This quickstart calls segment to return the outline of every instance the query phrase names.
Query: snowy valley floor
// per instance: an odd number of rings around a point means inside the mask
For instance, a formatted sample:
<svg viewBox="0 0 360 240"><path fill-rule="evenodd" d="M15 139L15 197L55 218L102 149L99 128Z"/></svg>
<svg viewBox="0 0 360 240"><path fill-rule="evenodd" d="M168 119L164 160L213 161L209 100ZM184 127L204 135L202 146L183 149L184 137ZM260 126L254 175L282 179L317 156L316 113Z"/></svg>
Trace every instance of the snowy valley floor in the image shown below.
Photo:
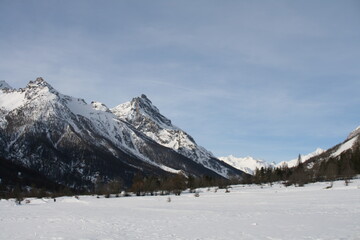
<svg viewBox="0 0 360 240"><path fill-rule="evenodd" d="M360 180L353 180L347 188L342 181L335 182L332 189L324 189L329 183L320 183L310 184L300 188L292 187L286 188L282 185L266 186L233 186L230 193L225 193L223 189L215 193L213 188L209 191L201 188L200 197L194 197L194 194L185 193L180 196L171 196L171 202L167 202L168 196L125 197L108 199L91 196L80 196L79 200L72 197L66 197L58 198L56 203L51 199L32 199L30 204L16 205L13 200L0 200L0 239L109 239L250 239L360 239Z"/></svg>

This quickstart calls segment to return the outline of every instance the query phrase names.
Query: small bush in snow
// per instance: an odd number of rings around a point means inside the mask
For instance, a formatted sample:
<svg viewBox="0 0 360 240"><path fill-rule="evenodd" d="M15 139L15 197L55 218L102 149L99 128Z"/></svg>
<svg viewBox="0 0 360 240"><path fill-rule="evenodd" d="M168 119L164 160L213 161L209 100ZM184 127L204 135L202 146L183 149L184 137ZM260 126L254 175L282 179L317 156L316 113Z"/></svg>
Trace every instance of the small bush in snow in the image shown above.
<svg viewBox="0 0 360 240"><path fill-rule="evenodd" d="M17 205L21 205L21 203L23 200L24 199L20 196L19 196L15 198L15 202Z"/></svg>
<svg viewBox="0 0 360 240"><path fill-rule="evenodd" d="M345 179L345 186L348 186L350 182L350 180L349 179Z"/></svg>
<svg viewBox="0 0 360 240"><path fill-rule="evenodd" d="M199 192L196 192L194 195L195 197L199 197L200 196Z"/></svg>
<svg viewBox="0 0 360 240"><path fill-rule="evenodd" d="M325 188L325 189L329 189L333 187L333 182L331 182L330 185Z"/></svg>

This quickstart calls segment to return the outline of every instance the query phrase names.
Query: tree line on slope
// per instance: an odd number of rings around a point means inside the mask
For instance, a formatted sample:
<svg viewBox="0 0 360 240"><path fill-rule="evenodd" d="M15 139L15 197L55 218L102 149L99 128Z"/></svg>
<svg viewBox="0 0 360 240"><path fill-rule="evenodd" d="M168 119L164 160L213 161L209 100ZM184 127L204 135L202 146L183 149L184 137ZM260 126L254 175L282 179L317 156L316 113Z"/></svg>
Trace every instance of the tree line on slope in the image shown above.
<svg viewBox="0 0 360 240"><path fill-rule="evenodd" d="M146 176L139 172L134 175L131 186L127 186L122 179L119 178L110 180L99 175L96 179L92 189L85 189L71 188L55 183L34 171L30 170L6 160L0 158L0 199L16 198L19 203L23 199L29 197L49 197L54 198L62 196L86 195L102 195L107 198L112 195L119 196L121 195L126 196L133 194L137 196L154 195L166 195L171 194L180 195L184 190L189 189L192 193L197 188L215 186L221 188L225 188L230 185L240 183L240 180L236 178L229 180L224 178L209 176L196 177L192 176L186 176L182 173L172 174L165 176Z"/></svg>
<svg viewBox="0 0 360 240"><path fill-rule="evenodd" d="M158 195L156 194L164 195L171 194L180 195L184 190L189 189L191 193L196 191L194 190L198 188L211 187L226 188L232 184L237 184L242 181L238 178L233 178L229 179L207 176L198 177L190 176L186 177L183 173L179 173L174 175L165 177L156 177L152 176L148 177L144 177L140 174L136 174L134 177L132 186L129 190L138 196L151 195Z"/></svg>
<svg viewBox="0 0 360 240"><path fill-rule="evenodd" d="M262 184L282 181L287 186L291 185L302 186L308 183L320 181L333 181L341 179L347 184L351 178L360 173L360 144L358 141L353 148L344 152L337 157L331 157L326 160L321 160L322 156L318 156L303 164L299 156L297 167L289 168L285 165L277 168L265 168L257 169L254 176L246 175L241 179L236 178L228 179L205 176L200 177L186 176L182 173L165 176L144 176L140 173L136 173L133 177L131 186L125 185L122 179L105 179L100 176L97 178L92 189L78 189L70 188L52 181L40 174L34 171L15 164L0 157L0 198L14 198L21 199L25 197L50 197L67 196L83 194L92 194L103 195L108 198L113 194L119 195L121 193L131 192L138 196L164 194L172 194L179 195L186 189L193 191L197 188L218 186L220 188L225 188L232 184Z"/></svg>

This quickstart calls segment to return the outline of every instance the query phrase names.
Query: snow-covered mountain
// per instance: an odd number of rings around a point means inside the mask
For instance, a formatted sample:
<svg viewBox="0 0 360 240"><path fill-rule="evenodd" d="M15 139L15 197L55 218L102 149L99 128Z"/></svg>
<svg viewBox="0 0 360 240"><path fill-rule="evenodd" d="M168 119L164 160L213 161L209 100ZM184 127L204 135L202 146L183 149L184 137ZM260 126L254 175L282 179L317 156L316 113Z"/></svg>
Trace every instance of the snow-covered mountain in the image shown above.
<svg viewBox="0 0 360 240"><path fill-rule="evenodd" d="M254 157L247 156L249 157L239 158L232 156L234 155L230 155L226 157L219 157L219 159L234 167L247 173L251 175L255 175L255 170L258 169L270 167L274 167L276 165L273 163L269 163L265 161L257 159L252 158Z"/></svg>
<svg viewBox="0 0 360 240"><path fill-rule="evenodd" d="M309 154L305 155L301 155L301 161L302 163L306 163L308 168L312 168L312 167L316 162L318 163L322 161L326 161L331 158L339 158L342 154L354 149L354 148L358 142L359 143L360 130L360 126L359 126L351 132L345 140L345 141L329 149L325 150L319 148L317 149L313 152ZM298 162L298 158L292 160L284 162L277 163L277 167L279 167L285 164L289 167L294 167L296 166Z"/></svg>
<svg viewBox="0 0 360 240"><path fill-rule="evenodd" d="M358 154L360 150L360 127L358 127L351 132L345 140L345 141L327 150L316 156L309 158L305 163L308 169L315 169L315 171L321 171L321 166L325 163L332 160L331 162L338 161L343 164L349 161L356 159L355 161L358 161L356 154Z"/></svg>
<svg viewBox="0 0 360 240"><path fill-rule="evenodd" d="M189 175L199 176L203 175L220 176L242 175L244 173L225 164L218 163L220 171L215 172L201 162L192 159L156 142L136 129L137 125L133 126L129 122L124 121L110 111L104 104L97 102L87 103L82 99L76 98L61 94L40 77L34 81L30 81L26 88L12 89L5 82L1 83L5 88L0 91L0 157L11 160L26 167L33 169L58 182L73 186L87 182L89 186L99 176L108 179L119 177L129 183L136 172L141 172L146 175L163 175L169 173L176 173L181 171ZM154 134L158 133L154 129ZM212 159L216 163L217 159Z"/></svg>
<svg viewBox="0 0 360 240"><path fill-rule="evenodd" d="M243 171L254 176L256 168L257 169L272 167L278 167L287 166L291 168L296 166L298 162L298 158L287 161L283 161L276 164L275 163L271 163L248 156L249 157L240 158L229 155L231 156L223 157L219 157L219 159L238 169ZM301 162L305 162L308 160L325 152L325 150L318 148L313 152L305 155L301 155Z"/></svg>
<svg viewBox="0 0 360 240"><path fill-rule="evenodd" d="M317 148L315 151L305 155L300 155L300 159L302 163L306 162L308 160L325 152L327 150L320 149L322 148ZM293 160L278 162L280 163L276 164L276 167L279 167L286 166L290 168L297 166L299 160L299 156L298 158L292 159Z"/></svg>
<svg viewBox="0 0 360 240"><path fill-rule="evenodd" d="M110 110L118 117L134 126L139 131L143 133L150 138L163 146L170 148L182 155L225 177L227 177L229 173L229 165L225 164L214 157L213 154L197 144L193 138L188 133L173 125L171 121L160 113L159 109L155 106L152 103L144 94L139 97L137 97L128 102L120 105Z"/></svg>
<svg viewBox="0 0 360 240"><path fill-rule="evenodd" d="M356 138L357 140L360 134L360 126L359 126L351 132L348 136L346 140L346 141Z"/></svg>
<svg viewBox="0 0 360 240"><path fill-rule="evenodd" d="M351 132L348 136L345 141L328 150L325 152L323 157L324 159L329 158L336 158L340 157L340 155L354 148L357 143L359 143L360 139L360 126L359 126Z"/></svg>
<svg viewBox="0 0 360 240"><path fill-rule="evenodd" d="M318 147L315 151L305 155L300 155L301 162L306 164L308 168L312 168L315 163L319 163L330 158L339 158L342 154L351 150L359 143L360 139L360 126L359 126L349 134L347 138L344 142L333 147L327 150L322 149ZM219 159L240 170L252 175L255 173L256 168L269 167L279 167L286 166L290 168L297 166L299 158L295 158L291 160L287 161L283 161L276 164L267 162L262 160L258 160L251 157L238 158L231 155L227 157L219 157Z"/></svg>

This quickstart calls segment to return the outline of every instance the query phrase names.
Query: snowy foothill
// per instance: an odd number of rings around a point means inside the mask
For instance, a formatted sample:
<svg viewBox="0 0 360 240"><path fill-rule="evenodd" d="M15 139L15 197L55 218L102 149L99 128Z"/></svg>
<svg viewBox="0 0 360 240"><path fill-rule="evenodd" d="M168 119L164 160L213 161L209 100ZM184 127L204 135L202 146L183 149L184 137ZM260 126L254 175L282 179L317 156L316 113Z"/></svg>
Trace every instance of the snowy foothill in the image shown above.
<svg viewBox="0 0 360 240"><path fill-rule="evenodd" d="M344 181L336 181L331 189L327 189L328 182L309 184L304 187L285 187L280 184L257 186L259 185L238 185L230 187L230 193L225 193L225 189L198 189L199 197L195 197L193 193L185 192L180 196L166 196L122 197L116 198L98 198L94 196L65 197L57 198L56 202L51 199L28 199L20 205L16 205L14 200L0 200L0 239L136 239L360 239L360 179L350 181L349 186L345 186Z"/></svg>

